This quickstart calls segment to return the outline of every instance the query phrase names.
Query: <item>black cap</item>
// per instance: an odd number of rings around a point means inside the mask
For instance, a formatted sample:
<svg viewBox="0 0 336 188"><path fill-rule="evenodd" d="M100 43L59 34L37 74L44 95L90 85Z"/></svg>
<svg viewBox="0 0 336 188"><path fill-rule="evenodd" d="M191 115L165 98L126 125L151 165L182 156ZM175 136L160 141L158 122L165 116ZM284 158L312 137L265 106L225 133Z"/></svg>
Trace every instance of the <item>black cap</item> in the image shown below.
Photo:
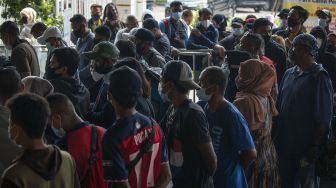
<svg viewBox="0 0 336 188"><path fill-rule="evenodd" d="M141 94L142 82L141 78L138 73L134 70L125 65L113 71L109 74L108 73L109 79L109 83L111 88L117 89L119 93L123 94L125 96L132 96L130 95L138 96Z"/></svg>
<svg viewBox="0 0 336 188"><path fill-rule="evenodd" d="M213 16L212 20L213 20L218 24L223 23L221 22L226 22L226 18L225 15L221 14L217 14Z"/></svg>
<svg viewBox="0 0 336 188"><path fill-rule="evenodd" d="M155 40L155 37L153 33L147 29L143 28L140 28L136 31L135 36L135 37L143 41L147 41L151 42Z"/></svg>
<svg viewBox="0 0 336 188"><path fill-rule="evenodd" d="M189 90L196 89L200 89L200 86L195 82L194 81L192 75L192 71L189 65L183 61L179 60L173 60L165 64L165 65L162 71L162 79L165 81L169 81L177 83L182 87Z"/></svg>
<svg viewBox="0 0 336 188"><path fill-rule="evenodd" d="M289 9L283 9L279 12L278 17L287 16L288 16L288 15L290 11Z"/></svg>

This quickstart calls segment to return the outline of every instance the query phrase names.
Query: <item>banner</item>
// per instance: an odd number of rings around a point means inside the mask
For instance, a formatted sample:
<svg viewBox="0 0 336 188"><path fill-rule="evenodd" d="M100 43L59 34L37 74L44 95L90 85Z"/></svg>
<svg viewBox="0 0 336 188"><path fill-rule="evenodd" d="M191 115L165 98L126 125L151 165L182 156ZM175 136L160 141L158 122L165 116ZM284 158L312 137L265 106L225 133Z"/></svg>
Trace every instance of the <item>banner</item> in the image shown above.
<svg viewBox="0 0 336 188"><path fill-rule="evenodd" d="M309 17L305 23L305 26L308 32L309 31L315 26L318 26L318 19L315 13L317 10L326 9L330 11L332 15L332 22L329 29L334 32L336 32L336 25L335 27L336 21L336 1L334 0L284 0L283 3L283 8L290 8L293 6L298 5L306 9L309 13Z"/></svg>

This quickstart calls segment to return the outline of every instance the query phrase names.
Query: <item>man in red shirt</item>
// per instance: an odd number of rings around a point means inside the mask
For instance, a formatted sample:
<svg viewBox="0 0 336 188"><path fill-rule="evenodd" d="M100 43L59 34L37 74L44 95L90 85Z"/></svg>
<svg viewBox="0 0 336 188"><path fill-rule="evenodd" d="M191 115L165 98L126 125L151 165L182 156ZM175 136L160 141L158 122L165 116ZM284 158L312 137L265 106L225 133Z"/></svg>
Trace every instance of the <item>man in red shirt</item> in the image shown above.
<svg viewBox="0 0 336 188"><path fill-rule="evenodd" d="M76 112L74 107L69 98L64 95L59 93L55 93L46 97L51 110L51 116L50 120L53 131L58 135L62 137L57 143L60 148L69 152L75 160L80 181L81 187L84 188L107 188L107 184L103 178L102 153L102 139L105 129L92 125L88 122L83 121Z"/></svg>

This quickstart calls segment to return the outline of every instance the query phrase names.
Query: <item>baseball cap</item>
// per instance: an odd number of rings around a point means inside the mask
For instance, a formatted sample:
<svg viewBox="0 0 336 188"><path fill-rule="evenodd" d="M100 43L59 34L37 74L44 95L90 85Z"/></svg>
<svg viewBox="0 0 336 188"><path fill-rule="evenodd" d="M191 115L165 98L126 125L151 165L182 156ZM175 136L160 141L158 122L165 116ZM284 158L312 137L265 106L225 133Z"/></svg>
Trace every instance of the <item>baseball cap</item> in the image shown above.
<svg viewBox="0 0 336 188"><path fill-rule="evenodd" d="M139 39L143 41L147 41L151 42L155 40L155 37L153 33L147 29L143 28L139 28L136 32L134 36Z"/></svg>
<svg viewBox="0 0 336 188"><path fill-rule="evenodd" d="M173 60L173 61L168 62L164 67L161 74L162 74L162 79L166 80L164 81L169 81L174 82L178 84L182 87L189 90L196 89L200 89L200 87L197 83L193 81L192 75L192 71L189 65L183 61L177 61Z"/></svg>
<svg viewBox="0 0 336 188"><path fill-rule="evenodd" d="M107 41L105 41L98 43L93 49L93 50L89 52L85 52L84 51L83 56L89 59L105 58L116 59L119 57L119 53L120 53L119 49L113 44L112 43Z"/></svg>
<svg viewBox="0 0 336 188"><path fill-rule="evenodd" d="M317 10L315 14L316 14L316 16L324 15L330 18L331 20L332 16L332 15L329 10L325 9L321 9L323 10Z"/></svg>
<svg viewBox="0 0 336 188"><path fill-rule="evenodd" d="M57 38L62 38L62 36L61 32L57 27L53 26L54 27L47 28L42 35L43 36L38 37L37 39L38 43L43 44L41 45L45 45L48 38L54 37Z"/></svg>
<svg viewBox="0 0 336 188"><path fill-rule="evenodd" d="M286 16L287 14L287 17L290 11L289 9L282 9L277 16L279 17L284 16Z"/></svg>
<svg viewBox="0 0 336 188"><path fill-rule="evenodd" d="M118 68L113 71L109 74L108 73L109 79L108 85L109 83L111 88L116 88L112 90L118 90L118 93L122 94L122 96L126 96L135 95L139 96L141 93L142 86L142 82L141 78L138 73L134 70L125 65L123 66Z"/></svg>
<svg viewBox="0 0 336 188"><path fill-rule="evenodd" d="M301 34L294 38L294 39L292 43L293 46L298 45L302 45L306 46L310 48L310 54L315 57L317 56L318 52L319 49L317 45L317 41L315 37L313 35L309 34Z"/></svg>
<svg viewBox="0 0 336 188"><path fill-rule="evenodd" d="M236 25L243 26L244 25L244 21L240 18L236 17L237 18L233 18L231 22L231 27L232 25Z"/></svg>

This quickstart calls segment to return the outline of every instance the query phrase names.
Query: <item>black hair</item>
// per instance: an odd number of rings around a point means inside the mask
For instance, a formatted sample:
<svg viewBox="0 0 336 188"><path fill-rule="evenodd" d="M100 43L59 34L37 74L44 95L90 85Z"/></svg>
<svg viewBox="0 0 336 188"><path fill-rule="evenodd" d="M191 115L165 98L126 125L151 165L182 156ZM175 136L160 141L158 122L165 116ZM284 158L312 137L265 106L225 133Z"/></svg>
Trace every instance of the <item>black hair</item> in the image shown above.
<svg viewBox="0 0 336 188"><path fill-rule="evenodd" d="M22 93L24 94L19 94L13 97L7 102L7 106L10 112L10 120L18 126L22 128L26 135L33 139L41 139L44 133L50 114L50 109L48 104L46 100L42 97L32 93Z"/></svg>
<svg viewBox="0 0 336 188"><path fill-rule="evenodd" d="M51 112L55 112L59 114L61 114L65 112L68 113L68 111L63 109L67 108L70 105L73 109L75 112L74 107L70 99L65 95L61 93L54 93L52 94L47 96L46 99L49 105Z"/></svg>
<svg viewBox="0 0 336 188"><path fill-rule="evenodd" d="M111 31L107 26L103 25L98 27L97 27L94 32L95 32L95 34L101 35L107 38L108 39L110 39L111 35Z"/></svg>
<svg viewBox="0 0 336 188"><path fill-rule="evenodd" d="M41 31L42 33L48 28L45 24L41 22L38 22L34 24L31 29L31 33L35 33Z"/></svg>
<svg viewBox="0 0 336 188"><path fill-rule="evenodd" d="M63 66L67 67L68 71L68 73L70 76L74 76L77 71L79 64L80 58L79 54L76 49L69 47L62 47L64 48L59 48L54 50L52 54L53 55L57 58L57 60L59 63L60 67L64 67Z"/></svg>
<svg viewBox="0 0 336 188"><path fill-rule="evenodd" d="M208 8L201 8L203 9L199 10L199 17L200 17L204 14L208 14L212 15L213 14L212 11Z"/></svg>
<svg viewBox="0 0 336 188"><path fill-rule="evenodd" d="M250 18L255 18L256 19L258 18L254 15L247 15L245 19L246 20Z"/></svg>
<svg viewBox="0 0 336 188"><path fill-rule="evenodd" d="M170 4L170 8L172 8L176 6L182 6L183 5L182 2L178 1L172 1Z"/></svg>
<svg viewBox="0 0 336 188"><path fill-rule="evenodd" d="M151 18L147 19L143 22L142 26L143 24L143 28L150 30L154 29L155 28L159 28L159 24L158 23L155 19Z"/></svg>
<svg viewBox="0 0 336 188"><path fill-rule="evenodd" d="M0 71L0 97L4 100L9 98L19 92L22 84L20 75L16 70L8 68L1 68Z"/></svg>
<svg viewBox="0 0 336 188"><path fill-rule="evenodd" d="M264 41L261 35L259 34L247 32L248 33L245 33L243 37L244 37L245 40L249 41L249 44L251 44L259 51L259 55L264 53L260 51L263 49L264 45Z"/></svg>
<svg viewBox="0 0 336 188"><path fill-rule="evenodd" d="M303 18L305 22L307 20L309 16L309 12L307 10L300 6L297 5L292 7L291 6L290 10L295 9L293 10L297 11L301 19L302 18Z"/></svg>
<svg viewBox="0 0 336 188"><path fill-rule="evenodd" d="M134 70L126 66L123 66L113 71L110 75L109 91L121 107L129 109L135 107L137 103L138 98L141 94L142 81L141 78L138 73Z"/></svg>
<svg viewBox="0 0 336 188"><path fill-rule="evenodd" d="M132 15L128 15L126 18L126 22L133 21L137 21L137 20L136 16Z"/></svg>
<svg viewBox="0 0 336 188"><path fill-rule="evenodd" d="M253 24L253 32L257 32L255 31L261 27L266 26L270 26L272 27L273 25L268 19L264 18L258 18L260 19L256 19Z"/></svg>
<svg viewBox="0 0 336 188"><path fill-rule="evenodd" d="M126 58L120 61L116 64L115 64L114 68L116 68L116 69L122 66L127 66L138 72L142 80L142 87L143 97L147 98L150 96L151 92L150 84L149 83L145 76L145 73L139 61L138 61L134 58Z"/></svg>
<svg viewBox="0 0 336 188"><path fill-rule="evenodd" d="M182 14L182 17L185 18L193 15L192 11L188 9L185 9Z"/></svg>
<svg viewBox="0 0 336 188"><path fill-rule="evenodd" d="M222 68L215 66L210 66L205 69L202 74L204 74L206 75L206 79L208 82L209 83L213 84L219 87L220 92L224 95L227 85L228 81L228 77L227 75Z"/></svg>
<svg viewBox="0 0 336 188"><path fill-rule="evenodd" d="M136 56L136 48L134 43L129 40L127 40L121 39L123 40L118 40L116 44L116 46L119 50L120 52L119 57L131 57L135 58Z"/></svg>
<svg viewBox="0 0 336 188"><path fill-rule="evenodd" d="M0 33L1 35L5 34L9 34L13 36L16 35L14 36L19 36L20 32L18 27L16 23L12 21L5 21L0 27Z"/></svg>
<svg viewBox="0 0 336 188"><path fill-rule="evenodd" d="M116 5L115 4L111 2L111 3L106 4L105 8L104 6L103 16L103 20L105 20L107 17L108 12L107 12L109 7L114 7L114 9L115 9L117 14L118 14L118 10Z"/></svg>
<svg viewBox="0 0 336 188"><path fill-rule="evenodd" d="M70 22L73 23L83 23L87 24L87 20L86 19L83 15L79 14L75 14L71 19L70 17Z"/></svg>

